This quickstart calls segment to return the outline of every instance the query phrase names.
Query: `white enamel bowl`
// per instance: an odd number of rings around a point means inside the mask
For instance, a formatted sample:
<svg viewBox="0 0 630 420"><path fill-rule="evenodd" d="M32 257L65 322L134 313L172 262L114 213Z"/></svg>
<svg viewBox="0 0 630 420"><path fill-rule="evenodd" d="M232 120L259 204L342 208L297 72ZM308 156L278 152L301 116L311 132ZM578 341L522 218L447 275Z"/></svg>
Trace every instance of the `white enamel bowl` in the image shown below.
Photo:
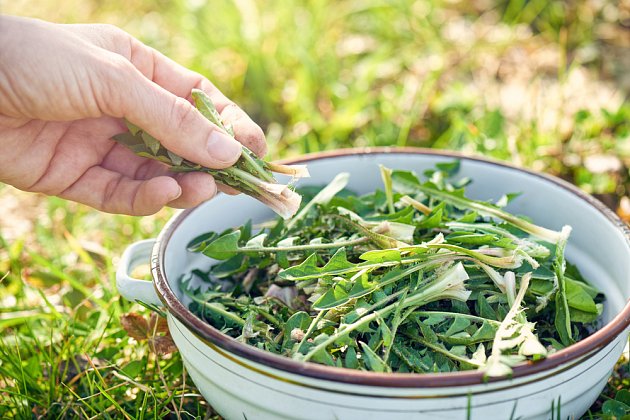
<svg viewBox="0 0 630 420"><path fill-rule="evenodd" d="M438 163L461 158L460 176L468 176L474 180L467 193L470 197L483 200L499 198L504 193L517 191L524 193L510 205L508 210L531 217L537 224L556 230L569 223L574 229L567 249L569 259L577 264L582 273L606 294L603 328L587 338L537 363L524 364L515 368L513 376L484 383L481 374L474 371L443 374L379 374L298 362L245 345L221 333L193 315L187 308L189 302L178 289L178 278L194 268L207 269L212 262L202 255L186 252L186 245L193 237L210 230L220 231L252 219L256 222L269 219L273 214L264 206L245 196L220 196L195 208L175 215L156 239L133 244L122 256L117 279L119 290L127 298L162 305L168 313L170 331L195 384L214 409L227 419L353 419L464 418L468 415L475 419L554 418L560 408L562 418L581 416L601 392L627 342L630 322L630 231L615 215L599 202L563 181L496 162L449 153L406 148L397 149L344 150L308 156L294 160L307 163L312 177L301 181L301 185L323 185L341 171L351 172L349 188L362 194L381 186L378 163L391 168L414 170L419 174ZM145 262L150 258L154 283L130 279L130 270L140 262Z"/></svg>

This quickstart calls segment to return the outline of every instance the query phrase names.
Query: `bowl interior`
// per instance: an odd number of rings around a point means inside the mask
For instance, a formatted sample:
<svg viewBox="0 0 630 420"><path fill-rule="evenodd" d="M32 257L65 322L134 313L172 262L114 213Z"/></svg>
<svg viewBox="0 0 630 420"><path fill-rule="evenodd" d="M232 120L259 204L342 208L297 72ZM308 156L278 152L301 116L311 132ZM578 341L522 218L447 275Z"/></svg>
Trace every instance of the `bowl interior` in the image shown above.
<svg viewBox="0 0 630 420"><path fill-rule="evenodd" d="M578 195L565 184L552 181L547 177L527 172L499 164L482 160L461 158L461 167L457 177L470 177L473 181L467 189L467 196L479 200L496 200L506 193L521 192L521 196L510 203L508 210L531 218L537 224L556 230L567 224L574 228L567 247L567 259L577 265L584 276L606 294L604 321L608 322L622 310L630 296L630 243L622 231L597 204L586 197ZM221 195L194 209L177 227L167 243L164 261L164 269L171 288L186 307L190 301L181 293L178 283L181 276L196 268L205 270L214 262L203 255L186 252L186 245L191 239L210 230L221 231L227 228L240 225L250 218L255 223L271 219L275 215L261 203L243 195L236 197ZM378 165L382 164L390 168L412 170L421 175L424 170L434 167L436 163L452 161L456 158L434 154L398 153L383 153L358 154L321 158L307 162L312 177L300 181L300 185L324 185L338 173L344 171L350 173L349 188L358 193L365 193L382 186Z"/></svg>

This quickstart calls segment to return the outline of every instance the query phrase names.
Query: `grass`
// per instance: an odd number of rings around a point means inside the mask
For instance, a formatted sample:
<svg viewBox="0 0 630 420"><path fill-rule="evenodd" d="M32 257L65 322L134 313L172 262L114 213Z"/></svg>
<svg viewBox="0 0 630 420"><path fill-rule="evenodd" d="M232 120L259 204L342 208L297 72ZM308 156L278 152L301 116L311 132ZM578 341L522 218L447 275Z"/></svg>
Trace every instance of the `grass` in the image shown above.
<svg viewBox="0 0 630 420"><path fill-rule="evenodd" d="M622 2L516 0L495 2L429 1L236 0L232 2L130 0L67 2L19 0L2 5L4 13L29 15L62 22L106 22L116 24L185 65L203 73L240 104L265 128L273 158L339 147L397 145L455 149L493 157L563 177L598 197L630 222L630 115L627 35L630 11ZM155 331L145 331L133 338L121 326L121 317L134 311L148 319L148 310L119 298L113 281L116 262L126 244L156 235L173 211L166 209L153 217L137 218L102 214L56 198L43 198L0 187L0 418L202 418L215 416L187 378L178 353L156 354ZM621 361L607 388L585 417L606 419L619 414L619 390L630 387L628 361Z"/></svg>

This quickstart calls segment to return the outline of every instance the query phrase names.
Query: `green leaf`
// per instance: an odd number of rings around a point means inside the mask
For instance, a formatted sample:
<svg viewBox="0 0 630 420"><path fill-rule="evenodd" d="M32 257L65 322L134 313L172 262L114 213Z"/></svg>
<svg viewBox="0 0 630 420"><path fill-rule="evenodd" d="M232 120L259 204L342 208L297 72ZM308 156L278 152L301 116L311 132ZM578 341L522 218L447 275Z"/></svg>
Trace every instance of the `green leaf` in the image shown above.
<svg viewBox="0 0 630 420"><path fill-rule="evenodd" d="M491 341L494 339L497 329L498 328L489 322L484 321L479 329L478 328L472 336L472 341L475 343L483 341Z"/></svg>
<svg viewBox="0 0 630 420"><path fill-rule="evenodd" d="M417 225L417 229L432 229L440 226L442 223L444 207L444 203L441 203L433 209L430 214Z"/></svg>
<svg viewBox="0 0 630 420"><path fill-rule="evenodd" d="M347 260L345 248L341 246L335 253L327 263L322 267L317 266L318 256L314 253L300 264L289 268L282 271L278 274L280 278L287 280L303 280L325 276L340 275L350 271L358 271L360 266L351 263Z"/></svg>
<svg viewBox="0 0 630 420"><path fill-rule="evenodd" d="M438 343L439 341L438 337L430 326L425 324L426 323L422 322L417 324L419 325L423 337L429 342L432 343Z"/></svg>
<svg viewBox="0 0 630 420"><path fill-rule="evenodd" d="M419 373L423 373L431 371L431 366L426 363L419 355L419 351L416 350L411 347L404 345L397 340L393 346L392 351L410 368L414 371Z"/></svg>
<svg viewBox="0 0 630 420"><path fill-rule="evenodd" d="M196 237L189 242L187 246L187 250L191 252L201 252L207 245L218 237L218 234L215 232L208 232L203 234Z"/></svg>
<svg viewBox="0 0 630 420"><path fill-rule="evenodd" d="M199 89L192 89L191 95L195 103L195 106L200 112L204 117L217 126L227 131L223 124L222 120L217 110L210 97L203 91Z"/></svg>
<svg viewBox="0 0 630 420"><path fill-rule="evenodd" d="M134 360L126 364L122 369L121 369L126 376L132 379L136 379L146 368L146 362L143 360Z"/></svg>
<svg viewBox="0 0 630 420"><path fill-rule="evenodd" d="M471 212L466 212L463 216L458 219L457 222L469 224L469 223L472 224L473 223L478 219L479 215L476 211L469 211Z"/></svg>
<svg viewBox="0 0 630 420"><path fill-rule="evenodd" d="M466 302L461 300L452 300L450 301L451 305L451 311L455 313L466 314L470 314L470 310Z"/></svg>
<svg viewBox="0 0 630 420"><path fill-rule="evenodd" d="M383 341L383 345L386 347L390 347L392 344L393 340L393 336L392 331L389 326L388 326L386 321L379 317L378 319L380 335L381 335Z"/></svg>
<svg viewBox="0 0 630 420"><path fill-rule="evenodd" d="M574 281L566 281L566 296L568 307L576 309L585 312L596 314L598 313L596 305L593 299L579 283Z"/></svg>
<svg viewBox="0 0 630 420"><path fill-rule="evenodd" d="M472 245L493 245L497 246L499 239L497 236L490 234L480 234L465 232L454 232L446 236L446 240L458 243Z"/></svg>
<svg viewBox="0 0 630 420"><path fill-rule="evenodd" d="M357 265L350 263L347 259L345 246L338 249L325 266L321 268L321 273L330 272L347 269L348 268L353 268Z"/></svg>
<svg viewBox="0 0 630 420"><path fill-rule="evenodd" d="M138 134L141 130L139 127L130 122L126 120L125 119L125 123L128 129L134 136Z"/></svg>
<svg viewBox="0 0 630 420"><path fill-rule="evenodd" d="M591 285L586 283L581 280L578 280L568 277L567 272L569 271L565 272L565 279L567 283L574 283L580 286L591 298L595 298L598 294L600 294L599 290L594 287Z"/></svg>
<svg viewBox="0 0 630 420"><path fill-rule="evenodd" d="M180 156L168 150L167 149L167 154L169 159L170 159L173 166L178 166L182 164L183 160L184 159Z"/></svg>
<svg viewBox="0 0 630 420"><path fill-rule="evenodd" d="M449 352L454 355L462 357L462 358L466 358L467 354L466 350L466 346L462 345L455 345L450 348Z"/></svg>
<svg viewBox="0 0 630 420"><path fill-rule="evenodd" d="M369 370L377 372L389 372L390 370L389 366L366 344L364 342L360 342L366 366Z"/></svg>
<svg viewBox="0 0 630 420"><path fill-rule="evenodd" d="M417 177L415 173L411 171L395 170L391 173L392 184L394 189L399 192L403 194L411 195L412 196L419 192L418 187L420 186L420 182Z"/></svg>
<svg viewBox="0 0 630 420"><path fill-rule="evenodd" d="M398 268L392 269L385 274L376 279L375 281L378 285L378 287L382 288L386 286L394 283L399 280L404 279L410 275L424 268L425 268L426 264L418 264L410 267L404 268Z"/></svg>
<svg viewBox="0 0 630 420"><path fill-rule="evenodd" d="M276 257L276 261L278 264L282 269L286 269L290 267L290 262L288 258L288 252L286 251L280 251L282 252L277 252L275 253Z"/></svg>
<svg viewBox="0 0 630 420"><path fill-rule="evenodd" d="M451 336L456 333L458 333L464 330L469 326L471 325L471 323L469 319L464 317L455 317L454 320L445 334L447 336Z"/></svg>
<svg viewBox="0 0 630 420"><path fill-rule="evenodd" d="M125 146L131 148L139 145L143 145L142 139L138 136L136 136L130 132L125 132L112 136L112 139Z"/></svg>
<svg viewBox="0 0 630 420"><path fill-rule="evenodd" d="M291 334L294 329L299 329L306 333L312 321L312 319L309 314L303 311L299 311L292 315L286 322L283 327L283 342L282 347L287 348L292 340L291 338Z"/></svg>
<svg viewBox="0 0 630 420"><path fill-rule="evenodd" d="M287 280L292 280L305 279L319 276L320 271L320 267L317 266L318 259L317 254L313 253L306 258L302 263L291 267L282 271L278 274L280 278Z"/></svg>
<svg viewBox="0 0 630 420"><path fill-rule="evenodd" d="M484 318L487 318L493 320L499 320L495 311L482 294L479 294L477 300L479 308L479 315Z"/></svg>
<svg viewBox="0 0 630 420"><path fill-rule="evenodd" d="M446 319L443 315L439 314L431 314L428 316L422 321L424 325L432 326L436 325L442 322Z"/></svg>
<svg viewBox="0 0 630 420"><path fill-rule="evenodd" d="M630 411L630 407L622 402L617 400L606 400L602 406L602 413L609 416L612 416L613 418L620 419L624 416Z"/></svg>
<svg viewBox="0 0 630 420"><path fill-rule="evenodd" d="M438 163L435 165L437 169L443 172L449 176L452 176L458 172L460 168L460 160L455 160L451 162L442 162Z"/></svg>
<svg viewBox="0 0 630 420"><path fill-rule="evenodd" d="M544 339L546 340L544 341L549 342L549 344L556 350L561 350L565 348L565 347L563 344L552 337L549 337Z"/></svg>
<svg viewBox="0 0 630 420"><path fill-rule="evenodd" d="M326 348L322 348L322 349L314 353L312 357L312 360L317 362L331 366L336 365L332 357ZM313 338L313 346L317 346L317 345L325 342L329 338L328 334L323 333Z"/></svg>
<svg viewBox="0 0 630 420"><path fill-rule="evenodd" d="M556 247L555 259L553 263L554 271L557 279L558 287L555 297L555 315L554 324L563 345L567 346L573 343L572 332L570 322L570 316L566 292L566 284L564 275L565 267L565 261L564 252L570 231L570 228L564 227L563 232L566 230L566 234L558 243Z"/></svg>
<svg viewBox="0 0 630 420"><path fill-rule="evenodd" d="M168 165L172 164L171 163L170 159L168 157L160 155L152 155L149 153L137 153L138 156L150 158L157 160Z"/></svg>
<svg viewBox="0 0 630 420"><path fill-rule="evenodd" d="M161 146L158 140L146 132L143 131L141 134L142 139L147 148L151 151L153 155L157 155L159 150Z"/></svg>
<svg viewBox="0 0 630 420"><path fill-rule="evenodd" d="M349 301L349 297L347 292L340 286L336 285L325 293L312 304L312 309L320 310L331 309L344 304Z"/></svg>
<svg viewBox="0 0 630 420"><path fill-rule="evenodd" d="M212 277L220 278L225 278L244 271L248 266L245 262L246 258L244 254L239 254L227 259L221 263L213 266L211 270Z"/></svg>
<svg viewBox="0 0 630 420"><path fill-rule="evenodd" d="M615 400L627 405L628 406L630 406L630 390L626 389L620 389L617 393L615 397Z"/></svg>
<svg viewBox="0 0 630 420"><path fill-rule="evenodd" d="M344 364L346 368L355 369L359 368L359 364L356 351L354 347L348 347L345 353L345 355Z"/></svg>
<svg viewBox="0 0 630 420"><path fill-rule="evenodd" d="M235 230L216 239L211 242L203 249L202 253L207 256L219 260L224 260L232 257L238 253L238 241L241 235L240 230Z"/></svg>
<svg viewBox="0 0 630 420"><path fill-rule="evenodd" d="M241 232L241 239L239 240L246 241L247 241L252 238L252 221L250 218L245 224L238 228Z"/></svg>
<svg viewBox="0 0 630 420"><path fill-rule="evenodd" d="M400 250L396 249L387 249L383 250L373 250L365 252L359 256L360 259L376 263L393 262L399 262L401 259L401 255Z"/></svg>
<svg viewBox="0 0 630 420"><path fill-rule="evenodd" d="M596 305L597 312L595 313L582 311L571 307L569 307L569 313L571 318L571 322L582 323L589 323L593 322L597 320L601 314L603 310L603 306L601 303Z"/></svg>
<svg viewBox="0 0 630 420"><path fill-rule="evenodd" d="M476 342L467 331L463 331L449 336L441 333L437 334L438 338L445 344L456 345L461 345L468 346L476 344Z"/></svg>
<svg viewBox="0 0 630 420"><path fill-rule="evenodd" d="M343 315L341 324L339 325L341 330L341 325L346 324L351 324L358 320L360 316L370 309L371 305L367 303L364 299L357 299L357 300L354 306L350 311Z"/></svg>
<svg viewBox="0 0 630 420"><path fill-rule="evenodd" d="M412 224L415 213L415 209L411 206L407 206L392 214L387 214L379 213L372 215L364 217L365 221L370 222L374 222L387 221L396 222L404 224ZM337 206L340 207L344 207L352 210L352 206ZM354 210L355 212L359 213L356 208Z"/></svg>
<svg viewBox="0 0 630 420"><path fill-rule="evenodd" d="M351 289L348 294L348 298L358 298L370 293L375 289L376 285L374 282L369 282L369 277L367 273L363 273L356 279Z"/></svg>

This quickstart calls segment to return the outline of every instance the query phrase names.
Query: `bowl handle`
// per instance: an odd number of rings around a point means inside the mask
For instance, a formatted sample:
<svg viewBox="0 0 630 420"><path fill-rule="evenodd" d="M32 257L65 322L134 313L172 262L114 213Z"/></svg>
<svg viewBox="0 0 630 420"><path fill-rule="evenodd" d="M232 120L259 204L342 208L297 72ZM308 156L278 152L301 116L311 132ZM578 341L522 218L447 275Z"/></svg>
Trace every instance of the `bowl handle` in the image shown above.
<svg viewBox="0 0 630 420"><path fill-rule="evenodd" d="M164 306L158 297L153 282L134 278L129 274L138 266L150 262L151 252L156 239L148 239L136 242L127 247L121 256L116 275L116 283L118 291L122 296L131 301L139 301L146 304L151 304L159 306Z"/></svg>

